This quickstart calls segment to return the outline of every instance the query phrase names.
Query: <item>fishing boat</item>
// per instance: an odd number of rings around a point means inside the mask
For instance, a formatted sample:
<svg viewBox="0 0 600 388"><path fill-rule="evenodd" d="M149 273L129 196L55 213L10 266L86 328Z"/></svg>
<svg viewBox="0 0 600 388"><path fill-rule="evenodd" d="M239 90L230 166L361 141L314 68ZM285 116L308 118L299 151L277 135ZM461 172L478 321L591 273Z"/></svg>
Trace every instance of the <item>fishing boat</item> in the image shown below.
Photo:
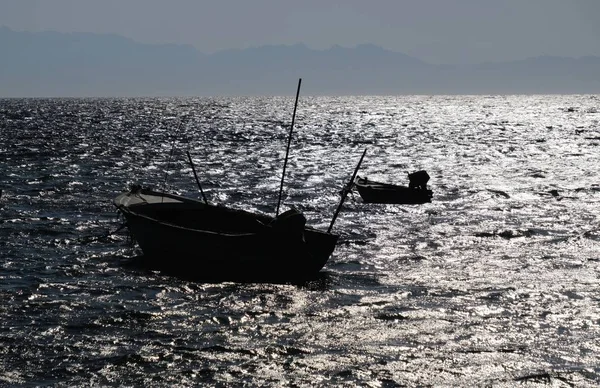
<svg viewBox="0 0 600 388"><path fill-rule="evenodd" d="M126 225L143 252L143 263L159 270L198 279L245 281L281 281L307 279L317 274L324 266L335 249L338 238L331 230L348 193L346 188L327 231L321 231L306 225L306 217L300 212L293 209L279 214L285 173L301 82L300 78L295 103L275 216L239 210L231 207L209 204L201 186L189 151L188 157L203 200L196 199L136 186L117 196L113 201L126 220ZM347 186L353 181L364 157L364 153Z"/></svg>
<svg viewBox="0 0 600 388"><path fill-rule="evenodd" d="M144 263L156 269L200 279L257 280L310 278L321 270L335 249L338 236L328 232L324 232L305 225L306 219L302 213L292 209L275 217L206 203L197 199L161 192L137 186L117 196L113 203L125 217L128 228L144 254Z"/></svg>
<svg viewBox="0 0 600 388"><path fill-rule="evenodd" d="M362 199L366 203L402 204L421 204L431 202L433 195L432 190L428 189L425 184L417 184L411 183L408 187L374 181L358 176L354 179L354 185L357 189Z"/></svg>

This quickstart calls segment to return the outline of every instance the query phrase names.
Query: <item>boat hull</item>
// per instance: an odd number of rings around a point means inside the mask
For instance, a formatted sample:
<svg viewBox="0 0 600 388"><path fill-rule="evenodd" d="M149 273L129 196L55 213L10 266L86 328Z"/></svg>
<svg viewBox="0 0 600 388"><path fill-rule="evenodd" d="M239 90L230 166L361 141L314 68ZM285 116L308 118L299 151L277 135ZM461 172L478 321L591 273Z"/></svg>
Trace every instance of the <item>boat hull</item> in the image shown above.
<svg viewBox="0 0 600 388"><path fill-rule="evenodd" d="M123 214L132 235L144 254L142 260L151 267L175 274L201 279L257 280L306 278L316 274L323 268L335 248L338 236L301 225L297 232L291 232L287 227L274 227L272 217L203 203L193 199L143 189L122 194L115 199L115 204Z"/></svg>

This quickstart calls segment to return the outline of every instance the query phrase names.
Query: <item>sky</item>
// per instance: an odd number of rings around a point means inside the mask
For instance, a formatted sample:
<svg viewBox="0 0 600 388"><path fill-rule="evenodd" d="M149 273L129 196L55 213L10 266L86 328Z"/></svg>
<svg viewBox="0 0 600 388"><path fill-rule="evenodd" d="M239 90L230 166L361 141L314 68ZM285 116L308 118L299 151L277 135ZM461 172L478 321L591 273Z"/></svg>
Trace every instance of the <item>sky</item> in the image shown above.
<svg viewBox="0 0 600 388"><path fill-rule="evenodd" d="M334 45L353 47L358 44L370 43L438 64L477 63L491 61L508 61L543 55L579 57L589 55L600 56L600 0L295 0L16 0L0 0L0 25L19 31L44 31L110 33L121 35L143 43L171 43L192 45L206 54L225 49L235 49L271 45L303 43L314 49L326 49Z"/></svg>

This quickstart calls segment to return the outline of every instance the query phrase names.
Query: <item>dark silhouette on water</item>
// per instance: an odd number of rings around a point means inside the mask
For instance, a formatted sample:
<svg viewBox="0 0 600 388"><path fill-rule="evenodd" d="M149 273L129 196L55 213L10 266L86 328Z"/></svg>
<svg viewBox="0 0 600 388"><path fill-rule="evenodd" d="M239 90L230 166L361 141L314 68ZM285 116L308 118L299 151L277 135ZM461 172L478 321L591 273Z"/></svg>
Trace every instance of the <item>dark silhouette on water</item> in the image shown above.
<svg viewBox="0 0 600 388"><path fill-rule="evenodd" d="M147 263L152 267L170 272L186 274L198 278L230 280L253 280L294 279L311 276L321 270L334 250L339 236L305 226L306 219L303 214L293 209L287 211L276 217L208 204L198 200L137 187L116 197L114 203L125 218L128 228L144 253Z"/></svg>
<svg viewBox="0 0 600 388"><path fill-rule="evenodd" d="M196 273L188 272L166 267L162 268L150 265L146 256L142 254L131 257L123 257L121 266L135 271L150 272L160 270L160 273L166 276L172 276L182 280L194 282L207 283L221 283L224 281L235 281L241 283L254 283L267 282L270 284L290 284L302 288L314 291L325 291L330 289L332 284L336 281L336 275L326 271L320 271L316 273L302 277L282 278L275 277L259 279L255 278L241 277L237 279L229 277L225 278L221 278L216 276L200 276Z"/></svg>
<svg viewBox="0 0 600 388"><path fill-rule="evenodd" d="M155 268L201 279L264 281L302 279L313 276L323 268L336 246L338 235L330 233L346 196L341 199L327 232L323 232L306 225L306 217L295 208L279 214L286 167L301 83L299 79L293 116L287 146L283 172L275 217L226 207L209 204L204 194L190 154L187 154L197 184L203 197L203 201L136 186L116 197L113 202L125 218L129 230L144 253L145 262ZM352 182L360 165L360 161L352 177Z"/></svg>
<svg viewBox="0 0 600 388"><path fill-rule="evenodd" d="M429 174L425 170L421 170L413 173L408 173L409 181L409 188L414 189L427 190L427 184L430 178Z"/></svg>
<svg viewBox="0 0 600 388"><path fill-rule="evenodd" d="M429 176L426 171L422 170L409 175L410 182L408 187L379 182L357 176L354 181L354 185L365 203L407 204L421 204L431 202L433 195L433 191L427 188L427 183L429 180Z"/></svg>

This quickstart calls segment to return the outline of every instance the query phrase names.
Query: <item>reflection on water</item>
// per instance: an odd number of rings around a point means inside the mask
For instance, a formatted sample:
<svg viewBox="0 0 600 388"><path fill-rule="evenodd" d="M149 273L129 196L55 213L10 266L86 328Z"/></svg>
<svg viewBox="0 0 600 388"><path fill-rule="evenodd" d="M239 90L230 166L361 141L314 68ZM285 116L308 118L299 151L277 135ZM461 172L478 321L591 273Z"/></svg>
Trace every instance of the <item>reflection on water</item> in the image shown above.
<svg viewBox="0 0 600 388"><path fill-rule="evenodd" d="M0 249L0 381L2 385L129 385L372 386L512 386L517 385L596 386L600 381L598 338L600 334L599 247L598 100L597 96L422 96L414 97L301 97L286 179L284 204L304 211L310 225L326 230L339 200L339 192L365 147L369 148L360 175L385 182L408 184L407 171L428 170L434 202L417 206L362 204L358 195L350 195L334 227L341 241L320 277L302 284L206 283L188 281L134 265L138 249L131 245L110 200L131 183L142 183L200 197L184 152L189 149L209 201L274 214L293 98L153 99L58 99L0 100L1 154Z"/></svg>

